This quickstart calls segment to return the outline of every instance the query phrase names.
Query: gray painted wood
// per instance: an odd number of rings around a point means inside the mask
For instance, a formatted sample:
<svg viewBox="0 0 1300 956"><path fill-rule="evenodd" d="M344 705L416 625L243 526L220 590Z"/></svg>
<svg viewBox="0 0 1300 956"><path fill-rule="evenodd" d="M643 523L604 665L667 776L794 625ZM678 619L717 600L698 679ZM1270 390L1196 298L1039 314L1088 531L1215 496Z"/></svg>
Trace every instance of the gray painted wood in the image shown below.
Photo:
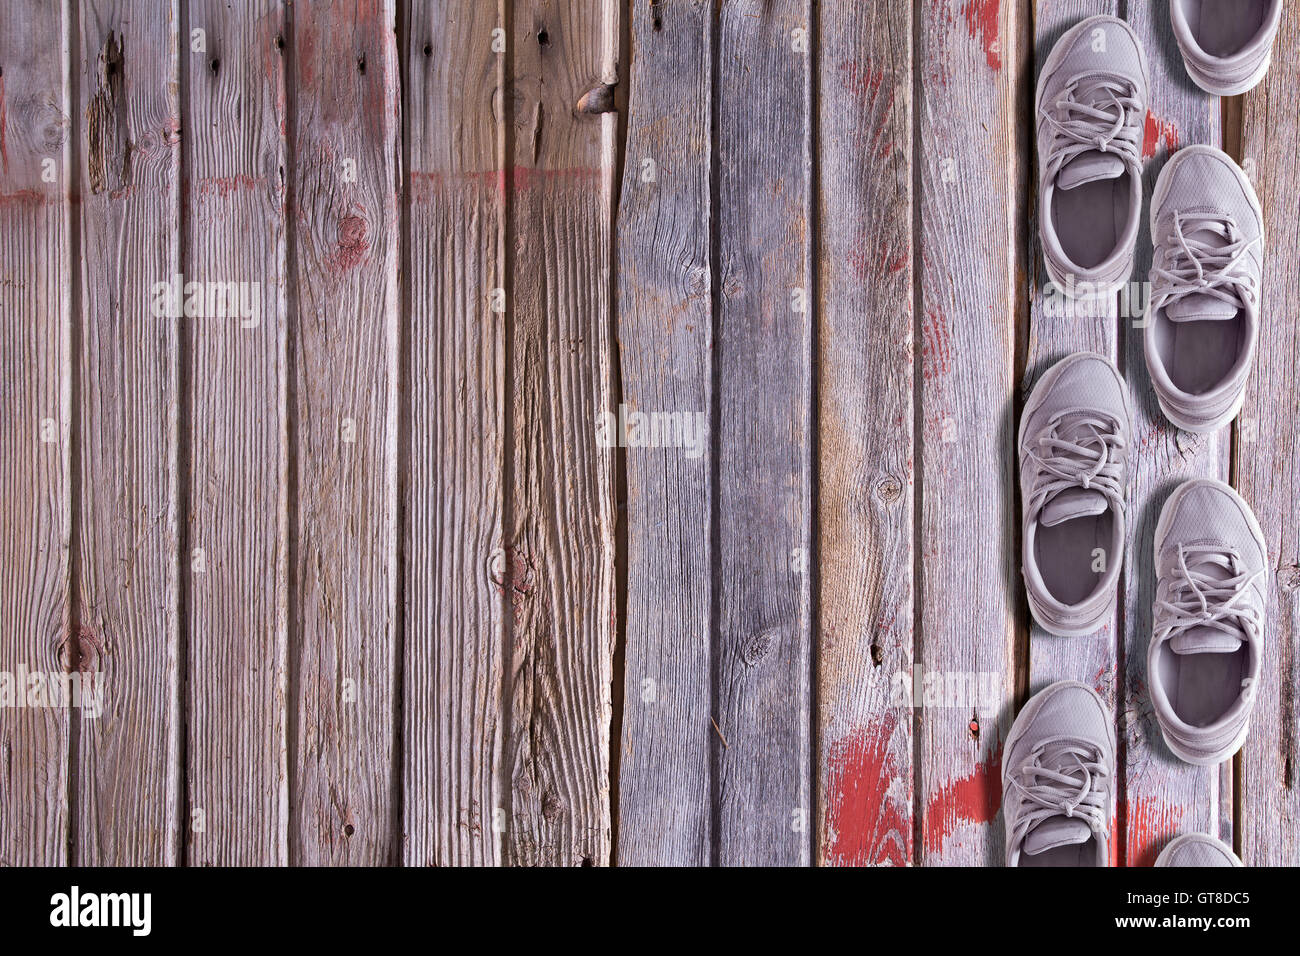
<svg viewBox="0 0 1300 956"><path fill-rule="evenodd" d="M512 165L507 175L512 265L509 397L511 473L506 560L512 619L506 766L510 783L508 861L523 865L603 865L609 863L611 832L609 789L612 660L616 634L614 453L597 445L596 415L611 409L613 392L610 257L614 216L602 138L609 128L602 116L576 110L578 102L595 86L614 80L611 45L618 27L598 1L517 0L508 37L513 81L508 95Z"/></svg>
<svg viewBox="0 0 1300 956"><path fill-rule="evenodd" d="M717 432L717 578L716 721L717 863L728 865L798 865L810 862L815 823L810 789L811 571L811 326L815 312L808 259L811 199L809 189L811 53L795 50L796 30L810 31L810 6L801 0L724 3L718 22L718 195Z"/></svg>
<svg viewBox="0 0 1300 956"><path fill-rule="evenodd" d="M398 725L398 383L399 379L398 208L400 118L393 2L365 5L319 0L294 4L289 42L291 122L290 178L292 211L290 337L290 451L293 462L290 585L291 600L290 859L291 863L371 865L393 862L398 854L396 729Z"/></svg>
<svg viewBox="0 0 1300 956"><path fill-rule="evenodd" d="M288 605L288 532L286 206L285 14L278 0L233 7L219 0L193 2L181 54L186 76L185 280L203 283L247 283L239 308L187 319L189 413L184 423L190 443L187 590L187 861L192 865L282 865L288 862L286 652ZM202 52L195 51L195 30L202 30Z"/></svg>
<svg viewBox="0 0 1300 956"><path fill-rule="evenodd" d="M1294 106L1300 75L1295 56L1278 55L1262 83L1243 98L1242 167L1251 172L1264 209L1267 244L1261 311L1262 320L1255 365L1235 434L1235 485L1258 516L1268 544L1270 574L1262 667L1251 731L1240 757L1241 854L1248 866L1295 865L1300 858L1300 794L1295 783L1300 766L1300 743L1297 736L1296 689L1300 674L1296 651L1300 622L1300 515L1295 491L1300 480L1300 447L1297 443L1300 401L1295 379L1300 340L1294 317L1300 306L1300 265L1294 253L1300 238L1294 206L1300 183L1300 122ZM1287 4L1275 49L1292 52L1300 42L1300 9Z"/></svg>
<svg viewBox="0 0 1300 956"><path fill-rule="evenodd" d="M1013 387L1017 313L1025 282L1016 273L1023 172L1017 146L1021 121L1017 101L1024 50L1017 26L1029 12L1022 3L926 4L919 30L921 102L916 105L923 152L914 158L920 169L921 341L920 424L920 632L914 681L931 681L937 703L924 707L920 720L921 863L932 864L1000 865L1003 855L1003 830L999 812L1001 743L1009 728L1016 685L1019 514L1015 504Z"/></svg>
<svg viewBox="0 0 1300 956"><path fill-rule="evenodd" d="M712 339L710 215L712 41L715 4L706 0L674 0L633 6L629 122L618 224L618 290L619 350L624 403L630 411L689 415L688 423L705 425L696 432L697 452L677 447L631 447L626 450L627 540L627 597L622 735L618 782L618 862L623 865L708 865L712 852L712 797L711 752L717 737L711 722L711 661L713 453L707 430L712 419Z"/></svg>
<svg viewBox="0 0 1300 956"><path fill-rule="evenodd" d="M495 4L408 3L403 40L406 76L404 111L408 165L404 271L408 277L410 454L404 482L403 861L408 865L499 864L508 787L501 772L506 570L503 546L506 302L493 311L493 290L503 289L504 194L500 164L505 128L500 109L506 57L492 51L492 32L503 21Z"/></svg>
<svg viewBox="0 0 1300 956"><path fill-rule="evenodd" d="M815 202L819 229L817 336L818 495L817 528L819 630L817 663L817 862L834 865L909 864L913 856L912 707L907 689L913 654L913 431L912 64L909 15L888 4L823 4L817 25L817 126L819 173Z"/></svg>
<svg viewBox="0 0 1300 956"><path fill-rule="evenodd" d="M76 126L80 134L81 244L76 430L78 438L74 546L75 617L81 667L103 671L106 703L98 719L80 721L77 746L76 863L108 865L170 865L179 861L180 789L178 494L179 320L154 314L154 285L179 272L179 162L178 11L175 3L159 8L155 17L135 16L131 4L114 2L81 7L75 58L79 93Z"/></svg>
<svg viewBox="0 0 1300 956"><path fill-rule="evenodd" d="M6 28L0 31L0 381L0 495L7 504L0 512L0 671L11 695L21 672L61 675L77 662L69 616L70 457L73 440L70 353L72 311L70 193L76 191L70 152L78 127L68 85L70 72L65 48L32 42L32 37L63 37L67 30L63 5L26 4L6 11ZM0 711L0 866L59 865L66 862L69 830L68 783L69 727L79 716L63 708L16 708L12 699Z"/></svg>

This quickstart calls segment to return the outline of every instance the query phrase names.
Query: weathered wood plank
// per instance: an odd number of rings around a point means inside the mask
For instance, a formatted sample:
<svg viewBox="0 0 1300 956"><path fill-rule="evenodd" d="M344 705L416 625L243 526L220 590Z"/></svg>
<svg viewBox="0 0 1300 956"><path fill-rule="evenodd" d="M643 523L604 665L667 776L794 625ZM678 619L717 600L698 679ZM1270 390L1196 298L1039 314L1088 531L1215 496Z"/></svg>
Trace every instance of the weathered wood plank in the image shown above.
<svg viewBox="0 0 1300 956"><path fill-rule="evenodd" d="M179 158L178 9L171 2L149 17L138 16L129 2L108 2L80 7L77 129L81 131L82 255L77 419L78 453L75 553L75 617L81 668L102 670L106 697L100 718L80 721L76 862L85 865L170 865L179 861L180 722L178 684L178 506L179 322L174 315L161 314L155 283L170 280L179 270Z"/></svg>
<svg viewBox="0 0 1300 956"><path fill-rule="evenodd" d="M913 857L912 707L906 679L913 666L913 554L912 69L910 12L879 4L828 4L819 6L817 104L819 178L815 203L820 230L817 334L819 630L817 686L818 862L831 865L909 864Z"/></svg>
<svg viewBox="0 0 1300 956"><path fill-rule="evenodd" d="M919 24L921 101L916 107L925 154L917 157L921 181L921 314L922 381L918 384L921 423L919 643L914 681L933 692L921 722L921 862L996 866L1002 859L1000 756L1014 708L1019 566L1015 498L1013 389L1016 313L1025 282L1017 276L1021 181L1018 97L1022 58L1028 55L1017 28L1029 11L1021 2L974 2L965 4L924 4Z"/></svg>
<svg viewBox="0 0 1300 956"><path fill-rule="evenodd" d="M1298 635L1300 631L1300 512L1295 491L1300 480L1300 393L1295 386L1295 371L1300 359L1300 334L1294 318L1300 308L1300 263L1295 254L1300 238L1294 203L1300 187L1300 121L1294 105L1300 86L1300 62L1282 53L1300 47L1300 10L1288 3L1284 11L1273 64L1263 82L1244 97L1241 143L1244 169L1252 173L1264 209L1267 246L1258 349L1243 411L1238 421L1235 448L1235 484L1258 517L1268 543L1270 575L1262 668L1251 731L1240 760L1241 833L1240 847L1244 861L1251 866L1300 864L1300 790L1296 786L1300 765L1300 738L1297 734Z"/></svg>
<svg viewBox="0 0 1300 956"><path fill-rule="evenodd" d="M7 504L0 512L0 692L7 698L0 710L0 866L60 865L66 862L69 830L68 783L69 725L79 717L65 708L19 708L13 695L28 689L19 673L62 674L77 663L75 649L69 648L69 586L71 403L70 351L73 261L69 217L71 139L79 125L70 100L65 6L27 2L6 11L6 24L0 32L0 382L0 495Z"/></svg>
<svg viewBox="0 0 1300 956"><path fill-rule="evenodd" d="M591 88L615 80L609 45L618 28L599 1L517 0L510 29L512 84L509 95L513 166L508 176L512 266L510 358L511 479L506 567L512 604L512 657L509 674L508 769L511 788L508 860L523 865L605 865L610 852L609 761L612 659L615 636L615 522L613 449L598 447L595 418L613 405L610 270L612 207L601 137L611 129L601 118L575 109Z"/></svg>
<svg viewBox="0 0 1300 956"><path fill-rule="evenodd" d="M493 308L494 291L504 286L501 252L504 239L504 192L500 167L505 131L501 110L505 57L492 49L493 31L505 22L498 4L409 3L404 18L406 144L408 165L405 273L408 278L410 458L403 477L405 506L404 594L403 859L409 866L500 863L505 799L500 775L505 624L503 524L505 301Z"/></svg>
<svg viewBox="0 0 1300 956"><path fill-rule="evenodd" d="M294 379L289 406L292 465L290 648L294 712L291 716L290 859L293 863L375 865L397 859L398 610L397 476L399 348L398 254L399 109L394 5L391 1L359 6L343 0L301 0L293 5L290 54L292 215L290 360Z"/></svg>
<svg viewBox="0 0 1300 956"><path fill-rule="evenodd" d="M631 447L626 450L628 579L623 725L619 777L618 862L623 865L708 865L712 851L712 797L711 752L716 736L711 724L712 494L712 446L707 432L712 413L712 338L710 217L712 35L715 4L709 0L670 0L633 6L629 125L618 224L618 310L623 402L631 412L679 415L678 424L690 427L695 447Z"/></svg>
<svg viewBox="0 0 1300 956"><path fill-rule="evenodd" d="M1176 485L1195 477L1228 478L1229 429L1204 437L1181 431L1161 414L1144 362L1142 324L1145 301L1140 284L1148 282L1152 251L1148 223L1150 198L1158 173L1172 150L1189 143L1221 144L1221 102L1197 88L1187 76L1164 4L1128 3L1125 16L1145 48L1150 66L1151 92L1145 129L1144 210L1130 295L1120 297L1122 367L1129 384L1134 433L1130 477L1130 532L1124 572L1123 705L1118 716L1121 760L1124 774L1120 820L1125 832L1121 850L1126 865L1150 865L1169 839L1181 832L1212 833L1232 843L1232 833L1219 831L1220 768L1198 768L1180 761L1165 746L1150 703L1146 671L1155 589L1153 539L1161 508Z"/></svg>
<svg viewBox="0 0 1300 956"><path fill-rule="evenodd" d="M1119 320L1119 294L1071 301L1052 288L1043 265L1036 203L1038 182L1036 174L1032 184L1034 199L1027 225L1031 259L1030 311L1022 405L1043 372L1067 355L1081 351L1099 352L1118 364ZM1059 680L1078 680L1093 686L1114 715L1116 703L1118 658L1117 639L1122 611L1118 611L1100 631L1084 637L1064 638L1048 633L1029 617L1030 633L1028 674L1030 695ZM1036 84L1042 66L1061 34L1086 17L1103 14L1113 16L1119 14L1118 0L1038 0L1034 13L1035 42L1033 79ZM1111 862L1118 860L1121 842L1117 828L1112 825ZM1129 468L1131 476L1142 453L1133 450ZM1111 781L1119 807L1122 780ZM1130 530L1136 522L1137 513L1130 500ZM1036 135L1028 141L1027 150L1036 151ZM1111 560L1131 560L1132 554L1111 556ZM1015 586L1023 592L1023 581L1018 573ZM1018 571L1023 562L1019 548L1016 555Z"/></svg>
<svg viewBox="0 0 1300 956"><path fill-rule="evenodd" d="M718 241L720 295L717 322L717 558L718 639L716 669L717 862L723 865L796 865L810 863L812 842L810 690L811 452L811 312L814 307L808 258L811 47L809 5L801 0L724 3L718 23Z"/></svg>
<svg viewBox="0 0 1300 956"><path fill-rule="evenodd" d="M219 0L197 0L190 6L184 61L188 71L186 104L186 281L200 282L208 303L189 323L190 452L189 519L188 675L187 726L188 862L194 865L282 865L288 862L286 664L288 572L287 338L286 273L284 12L278 0L233 7ZM243 283L234 304L210 294Z"/></svg>

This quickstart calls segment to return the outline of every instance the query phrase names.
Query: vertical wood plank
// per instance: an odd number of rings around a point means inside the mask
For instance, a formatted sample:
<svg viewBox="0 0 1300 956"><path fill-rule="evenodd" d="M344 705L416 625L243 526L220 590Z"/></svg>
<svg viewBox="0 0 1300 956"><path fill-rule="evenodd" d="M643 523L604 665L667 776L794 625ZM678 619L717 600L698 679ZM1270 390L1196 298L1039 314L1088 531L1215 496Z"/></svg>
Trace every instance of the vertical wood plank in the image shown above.
<svg viewBox="0 0 1300 956"><path fill-rule="evenodd" d="M1124 828L1123 852L1125 865L1150 865L1170 838L1185 832L1212 833L1232 843L1232 833L1219 831L1220 767L1199 768L1180 761L1165 746L1150 703L1146 671L1154 598L1154 534L1160 511L1169 495L1181 482L1198 477L1228 479L1229 428L1203 437L1179 430L1161 414L1146 368L1141 324L1146 297L1140 294L1140 284L1148 282L1153 250L1149 230L1149 201L1157 177L1171 151L1186 143L1221 144L1221 100L1198 89L1186 74L1165 5L1127 3L1126 18L1144 46L1150 66L1151 92L1145 129L1144 209L1130 296L1120 298L1121 357L1129 386L1134 431L1130 476L1130 533L1124 573L1123 703L1119 716L1120 757L1124 775L1120 820Z"/></svg>
<svg viewBox="0 0 1300 956"><path fill-rule="evenodd" d="M818 176L816 203L820 231L817 369L819 488L818 496L819 622L817 685L818 862L833 865L909 864L913 857L912 708L904 677L912 671L913 574L912 45L910 12L891 4L827 4L818 9Z"/></svg>
<svg viewBox="0 0 1300 956"><path fill-rule="evenodd" d="M179 161L178 8L171 2L142 17L128 2L105 2L81 6L77 127L85 133L81 142L82 246L81 323L76 430L79 435L75 623L81 669L102 670L105 700L102 715L79 726L77 863L84 865L170 865L179 861L178 503L179 320L155 312L154 286L179 272Z"/></svg>
<svg viewBox="0 0 1300 956"><path fill-rule="evenodd" d="M70 343L72 254L69 213L71 139L79 127L70 99L66 8L61 5L23 2L6 11L6 27L0 31L0 375L5 383L0 393L0 494L8 505L0 511L0 663L9 697L0 711L0 866L60 865L66 862L69 830L68 785L69 724L79 718L64 708L18 708L12 694L27 692L20 673L63 674L77 658L69 648L69 581L71 405Z"/></svg>
<svg viewBox="0 0 1300 956"><path fill-rule="evenodd" d="M812 294L808 261L811 55L794 47L811 28L810 8L803 0L744 1L722 4L718 27L718 237L719 271L717 437L718 642L716 664L717 863L724 865L807 865L812 845L810 694L811 451L815 437L810 432Z"/></svg>
<svg viewBox="0 0 1300 956"><path fill-rule="evenodd" d="M360 5L339 0L301 0L292 6L291 75L292 277L290 452L295 471L291 533L296 532L290 566L293 685L290 858L293 863L371 865L393 862L397 855L397 642L398 253L399 110L394 6L391 1Z"/></svg>
<svg viewBox="0 0 1300 956"><path fill-rule="evenodd" d="M1000 759L1013 708L1019 567L1016 539L1013 388L1016 311L1024 280L1015 273L1021 175L1017 141L1020 118L1017 107L1022 42L1017 26L1028 11L1019 2L932 3L922 4L919 69L922 100L917 106L924 155L916 157L921 179L921 415L920 644L913 680L931 686L941 706L926 706L921 724L921 862L994 866L1002 862Z"/></svg>
<svg viewBox="0 0 1300 956"><path fill-rule="evenodd" d="M1240 788L1240 849L1247 866L1300 865L1300 740L1297 735L1297 686L1300 680L1296 638L1300 631L1300 515L1295 490L1300 480L1300 393L1295 386L1295 371L1300 361L1300 335L1294 317L1300 309L1300 264L1294 252L1300 243L1300 223L1296 215L1296 197L1300 187L1300 120L1294 106L1300 86L1300 62L1281 53L1300 47L1300 10L1288 3L1284 11L1273 64L1262 83L1244 96L1242 139L1243 168L1253 173L1264 211L1267 244L1258 350L1235 442L1235 484L1258 517L1268 544L1270 575L1262 667L1251 731L1242 752Z"/></svg>
<svg viewBox="0 0 1300 956"><path fill-rule="evenodd" d="M712 338L710 217L712 44L715 4L710 0L667 0L633 6L629 125L618 224L618 304L623 401L629 411L689 416L677 421L693 426L696 448L629 447L626 452L628 568L624 706L619 781L618 862L623 865L708 865L712 850L712 789L711 630L713 549L710 534L713 456L707 429L712 415Z"/></svg>
<svg viewBox="0 0 1300 956"><path fill-rule="evenodd" d="M597 446L595 416L610 409L613 386L609 270L612 205L604 178L601 118L575 109L589 89L615 79L606 39L618 28L599 1L516 0L510 31L513 81L509 95L514 168L510 172L512 286L510 355L511 482L506 566L512 603L512 658L509 675L508 771L511 786L509 860L522 865L604 865L609 861L610 823L608 768L615 610L613 450Z"/></svg>
<svg viewBox="0 0 1300 956"><path fill-rule="evenodd" d="M1119 331L1118 294L1073 301L1065 298L1058 290L1050 289L1041 249L1038 217L1043 211L1036 205L1038 182L1036 169L1032 185L1035 199L1027 225L1031 255L1030 316L1022 405L1043 372L1073 352L1086 351L1104 354L1124 370L1118 351ZM1097 633L1069 639L1048 633L1029 617L1029 693L1034 694L1058 680L1079 680L1093 687L1114 715L1117 701L1118 636L1122 611L1118 606L1115 615ZM1119 15L1118 0L1037 0L1034 15L1035 41L1033 78L1036 85L1042 65L1063 33L1083 19L1097 15ZM1128 516L1130 532L1128 553L1110 558L1127 561L1125 581L1135 587L1141 583L1133 578L1132 530L1138 522L1138 512L1131 497ZM1135 439L1130 462L1130 488L1143 455ZM1121 843L1118 830L1112 825L1111 860L1117 861ZM1111 781L1117 808L1122 804L1122 779ZM1036 131L1026 147L1036 153ZM1023 593L1023 578L1016 574L1017 593ZM1016 559L1018 572L1023 561L1018 549ZM1133 277L1138 282L1140 269L1135 267ZM1127 597L1121 584L1120 602ZM1032 114L1035 131L1038 115Z"/></svg>
<svg viewBox="0 0 1300 956"><path fill-rule="evenodd" d="M182 54L188 75L186 107L186 280L200 283L209 304L190 322L190 453L188 606L188 811L202 813L203 829L188 827L188 861L194 865L282 865L287 863L286 662L288 571L286 224L284 13L279 0L234 7L218 0L192 0ZM212 293L240 283L238 300L218 302ZM202 32L203 52L192 49L197 30Z"/></svg>
<svg viewBox="0 0 1300 956"><path fill-rule="evenodd" d="M493 31L505 22L498 4L409 2L405 22L408 213L404 265L409 284L410 463L405 483L405 599L403 860L409 865L497 864L502 859L497 814L505 805L498 768L501 760L505 562L502 550L503 518L505 314L492 308L494 291L505 286L500 256L504 237L504 191L500 163L504 142L504 55L493 51Z"/></svg>

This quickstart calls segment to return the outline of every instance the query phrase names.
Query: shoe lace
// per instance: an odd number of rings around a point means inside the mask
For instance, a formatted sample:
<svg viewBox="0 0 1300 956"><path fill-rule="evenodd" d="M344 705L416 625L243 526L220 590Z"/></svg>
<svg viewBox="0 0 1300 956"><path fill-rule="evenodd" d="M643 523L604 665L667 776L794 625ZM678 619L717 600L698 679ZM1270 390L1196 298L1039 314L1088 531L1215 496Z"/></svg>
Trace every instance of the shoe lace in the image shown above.
<svg viewBox="0 0 1300 956"><path fill-rule="evenodd" d="M1263 572L1263 568L1248 573L1243 567L1240 555L1236 549L1217 545L1187 545L1179 544L1177 564L1173 567L1165 597L1157 600L1153 625L1156 640L1161 640L1192 627L1207 627L1237 636L1242 630L1255 639L1262 633L1262 611L1247 599L1250 587ZM1208 568L1218 568L1229 576L1210 574Z"/></svg>
<svg viewBox="0 0 1300 956"><path fill-rule="evenodd" d="M1127 165L1138 166L1140 129L1136 118L1142 107L1132 82L1117 76L1096 77L1092 74L1082 74L1070 80L1055 103L1042 105L1041 115L1055 132L1047 155L1047 171L1050 179L1055 177L1062 167L1082 153L1093 150L1114 153L1127 160ZM1087 102L1079 98L1081 84L1089 79Z"/></svg>
<svg viewBox="0 0 1300 956"><path fill-rule="evenodd" d="M1045 740L1036 746L1010 781L1013 789L1022 798L1021 811L1013 828L1014 839L1018 844L1032 828L1047 818L1060 815L1082 818L1095 832L1106 829L1109 806L1109 772L1099 746L1083 739L1064 736Z"/></svg>
<svg viewBox="0 0 1300 956"><path fill-rule="evenodd" d="M1123 464L1120 453L1125 446L1117 421L1107 416L1091 413L1076 415L1068 421L1074 434L1071 438L1064 438L1059 431L1068 412L1052 418L1040 431L1026 452L1036 467L1035 479L1029 502L1031 515L1041 509L1051 497L1068 488L1094 489L1104 494L1118 512L1123 509Z"/></svg>
<svg viewBox="0 0 1300 956"><path fill-rule="evenodd" d="M1259 301L1256 278L1248 267L1246 256L1260 239L1245 240L1231 215L1220 213L1189 213L1175 212L1173 230L1176 245L1167 247L1166 262L1153 270L1156 278L1152 291L1153 307L1162 308L1187 295L1195 293L1208 295L1239 307ZM1214 245L1205 239L1192 238L1199 231L1219 236L1227 242L1223 245Z"/></svg>

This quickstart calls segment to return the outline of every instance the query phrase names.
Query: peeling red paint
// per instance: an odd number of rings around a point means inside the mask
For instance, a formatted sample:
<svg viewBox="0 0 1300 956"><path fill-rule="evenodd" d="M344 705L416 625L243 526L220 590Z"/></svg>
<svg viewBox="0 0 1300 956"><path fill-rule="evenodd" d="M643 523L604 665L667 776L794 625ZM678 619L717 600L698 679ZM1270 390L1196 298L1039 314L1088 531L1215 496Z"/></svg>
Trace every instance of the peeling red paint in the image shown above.
<svg viewBox="0 0 1300 956"><path fill-rule="evenodd" d="M349 215L340 220L337 227L337 248L330 261L333 266L340 271L345 271L356 267L364 260L370 248L368 237L368 227L365 220L355 215Z"/></svg>
<svg viewBox="0 0 1300 956"><path fill-rule="evenodd" d="M995 70L1000 70L1002 65L999 29L1000 0L969 0L962 6L962 12L966 20L970 36L981 40L989 67Z"/></svg>
<svg viewBox="0 0 1300 956"><path fill-rule="evenodd" d="M1172 121L1159 119L1148 109L1145 120L1142 156L1145 160L1154 156L1162 140L1167 152L1172 153L1178 149L1180 142L1178 129Z"/></svg>
<svg viewBox="0 0 1300 956"><path fill-rule="evenodd" d="M925 851L927 855L940 853L945 839L963 825L987 825L993 823L1001 806L1001 768L1002 746L1000 741L997 748L985 761L977 763L973 773L943 786L930 796L927 802L924 819Z"/></svg>
<svg viewBox="0 0 1300 956"><path fill-rule="evenodd" d="M927 380L949 373L951 366L951 338L946 316L938 306L932 305L926 308L922 332L923 377Z"/></svg>
<svg viewBox="0 0 1300 956"><path fill-rule="evenodd" d="M597 190L600 186L602 171L599 167L577 167L561 169L543 169L531 167L512 167L504 170L496 169L462 173L444 173L440 171L412 171L410 176L412 201L426 201L444 190L465 186L478 187L492 187L504 194L508 187L520 191L539 186L559 184L564 185L580 184ZM660 171L669 171L661 164Z"/></svg>
<svg viewBox="0 0 1300 956"><path fill-rule="evenodd" d="M218 198L225 199L233 192L240 190L252 190L265 183L264 179L243 175L222 177L210 177L201 179L198 184L198 194L203 197L214 195Z"/></svg>
<svg viewBox="0 0 1300 956"><path fill-rule="evenodd" d="M890 710L877 726L857 728L830 745L828 756L828 798L823 856L828 864L846 866L877 865L905 865L911 860L911 823L907 809L909 801L889 792L891 783L903 776L889 747L897 722L897 716Z"/></svg>
<svg viewBox="0 0 1300 956"><path fill-rule="evenodd" d="M1180 831L1184 810L1182 806L1147 797L1136 797L1128 800L1126 822L1126 854L1128 866L1152 866L1163 846Z"/></svg>
<svg viewBox="0 0 1300 956"><path fill-rule="evenodd" d="M5 89L5 82L2 74L0 74L0 161L3 165L4 174L8 174L7 139L7 119Z"/></svg>

